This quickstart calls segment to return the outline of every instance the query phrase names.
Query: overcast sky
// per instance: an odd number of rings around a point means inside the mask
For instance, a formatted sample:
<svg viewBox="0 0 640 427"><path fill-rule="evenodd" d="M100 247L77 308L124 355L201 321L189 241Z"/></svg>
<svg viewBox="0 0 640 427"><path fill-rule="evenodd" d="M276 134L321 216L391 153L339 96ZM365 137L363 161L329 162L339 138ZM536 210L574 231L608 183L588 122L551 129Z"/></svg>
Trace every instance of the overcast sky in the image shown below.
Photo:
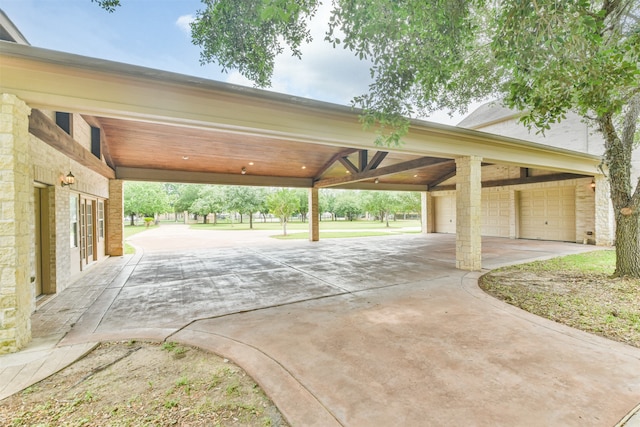
<svg viewBox="0 0 640 427"><path fill-rule="evenodd" d="M235 71L224 73L215 65L200 66L199 48L191 43L189 23L198 9L202 8L201 0L121 0L122 5L113 13L106 12L90 0L2 0L0 6L33 46L143 66L237 84L253 85ZM270 90L349 106L354 96L366 93L370 81L368 64L357 59L351 53L340 48L335 49L323 41L327 20L320 17L329 13L322 10L313 25L314 42L304 47L302 61L285 54L278 58ZM429 120L455 125L462 117L449 118L446 113L433 115Z"/></svg>

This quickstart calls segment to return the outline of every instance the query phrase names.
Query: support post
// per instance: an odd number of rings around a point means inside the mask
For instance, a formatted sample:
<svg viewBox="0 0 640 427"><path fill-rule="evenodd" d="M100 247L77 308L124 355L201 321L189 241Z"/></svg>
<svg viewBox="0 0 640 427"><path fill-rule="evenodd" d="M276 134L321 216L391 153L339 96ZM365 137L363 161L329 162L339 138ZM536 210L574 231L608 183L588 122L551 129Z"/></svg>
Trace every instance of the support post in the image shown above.
<svg viewBox="0 0 640 427"><path fill-rule="evenodd" d="M433 198L430 193L425 191L426 192L421 192L421 233L424 234L432 233L434 229L433 224Z"/></svg>
<svg viewBox="0 0 640 427"><path fill-rule="evenodd" d="M123 180L111 179L109 182L109 199L108 201L107 228L108 235L106 252L111 256L120 256L124 255L124 207Z"/></svg>
<svg viewBox="0 0 640 427"><path fill-rule="evenodd" d="M610 188L609 183L606 177L601 175L594 177L595 189L595 243L599 246L612 246L615 239L614 213L610 196Z"/></svg>
<svg viewBox="0 0 640 427"><path fill-rule="evenodd" d="M457 179L456 190L456 268L464 270L476 271L481 269L481 190L481 157L474 156L456 158L456 175Z"/></svg>
<svg viewBox="0 0 640 427"><path fill-rule="evenodd" d="M308 198L309 212L308 211L309 223L309 240L314 242L319 240L319 190L316 188L309 188Z"/></svg>

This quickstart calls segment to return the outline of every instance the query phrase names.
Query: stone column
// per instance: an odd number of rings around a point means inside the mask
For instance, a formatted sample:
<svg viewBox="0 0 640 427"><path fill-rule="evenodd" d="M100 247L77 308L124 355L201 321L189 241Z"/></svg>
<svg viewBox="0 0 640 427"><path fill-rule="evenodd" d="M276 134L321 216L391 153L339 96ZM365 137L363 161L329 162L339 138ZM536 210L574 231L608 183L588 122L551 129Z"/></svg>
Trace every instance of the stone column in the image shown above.
<svg viewBox="0 0 640 427"><path fill-rule="evenodd" d="M35 299L29 275L31 243L31 224L33 216L33 179L30 161L29 136L28 130L30 109L23 101L10 94L1 94L0 99L0 191L0 354L18 351L31 340L30 316L33 310Z"/></svg>
<svg viewBox="0 0 640 427"><path fill-rule="evenodd" d="M603 176L597 176L594 178L595 186L595 243L599 246L612 246L615 239L614 213L610 196L610 187L607 178Z"/></svg>
<svg viewBox="0 0 640 427"><path fill-rule="evenodd" d="M421 233L424 234L432 233L434 230L433 202L433 198L429 192L421 192Z"/></svg>
<svg viewBox="0 0 640 427"><path fill-rule="evenodd" d="M481 161L481 157L474 156L456 158L456 176L457 180L456 189L456 268L464 270L476 271L481 269Z"/></svg>
<svg viewBox="0 0 640 427"><path fill-rule="evenodd" d="M106 251L111 256L120 256L124 255L124 209L123 180L111 179L109 182L109 194L107 220L107 234Z"/></svg>
<svg viewBox="0 0 640 427"><path fill-rule="evenodd" d="M319 190L316 188L310 188L308 195L308 203L309 207L308 211L309 225L309 241L319 241Z"/></svg>

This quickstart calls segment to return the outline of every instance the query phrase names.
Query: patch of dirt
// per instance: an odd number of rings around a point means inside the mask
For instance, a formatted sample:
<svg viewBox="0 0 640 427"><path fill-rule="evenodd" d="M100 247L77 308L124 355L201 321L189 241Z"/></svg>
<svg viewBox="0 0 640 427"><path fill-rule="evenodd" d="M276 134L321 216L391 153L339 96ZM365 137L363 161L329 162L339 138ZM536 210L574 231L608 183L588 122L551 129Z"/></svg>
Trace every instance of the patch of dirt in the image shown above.
<svg viewBox="0 0 640 427"><path fill-rule="evenodd" d="M520 265L515 268L507 268L489 272L480 279L480 287L495 297L532 313L560 323L636 347L640 347L640 280L625 278L613 278L606 274L594 272L578 272L574 270L564 270L546 271L534 268L530 271Z"/></svg>
<svg viewBox="0 0 640 427"><path fill-rule="evenodd" d="M257 385L242 369L225 359L195 348L169 343L161 344L145 342L112 342L101 344L85 357L63 370L23 391L0 402L0 424L11 426L56 425L75 426L170 426L288 426L278 410Z"/></svg>

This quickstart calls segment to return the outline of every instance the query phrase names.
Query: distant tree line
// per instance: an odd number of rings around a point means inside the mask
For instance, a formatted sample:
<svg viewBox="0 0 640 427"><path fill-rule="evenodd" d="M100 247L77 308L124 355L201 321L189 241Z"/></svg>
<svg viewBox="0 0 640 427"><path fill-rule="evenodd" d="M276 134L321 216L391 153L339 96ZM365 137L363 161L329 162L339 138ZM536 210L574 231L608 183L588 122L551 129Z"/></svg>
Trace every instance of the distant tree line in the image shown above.
<svg viewBox="0 0 640 427"><path fill-rule="evenodd" d="M247 216L252 229L253 219L257 213L266 221L266 215L271 214L279 218L286 232L286 224L292 216L298 216L306 222L308 213L308 193L306 189L267 188L257 187L215 185L136 182L126 182L124 193L124 212L129 218L133 226L135 217L155 217L159 214L172 212L178 214L186 211L197 216L203 216L205 224L209 220L215 224L221 214L238 214L241 224ZM322 189L319 196L319 210L321 214L328 215L335 221L339 218L354 221L366 214L373 219L388 223L391 215L415 213L420 213L420 193L414 192L370 191Z"/></svg>

